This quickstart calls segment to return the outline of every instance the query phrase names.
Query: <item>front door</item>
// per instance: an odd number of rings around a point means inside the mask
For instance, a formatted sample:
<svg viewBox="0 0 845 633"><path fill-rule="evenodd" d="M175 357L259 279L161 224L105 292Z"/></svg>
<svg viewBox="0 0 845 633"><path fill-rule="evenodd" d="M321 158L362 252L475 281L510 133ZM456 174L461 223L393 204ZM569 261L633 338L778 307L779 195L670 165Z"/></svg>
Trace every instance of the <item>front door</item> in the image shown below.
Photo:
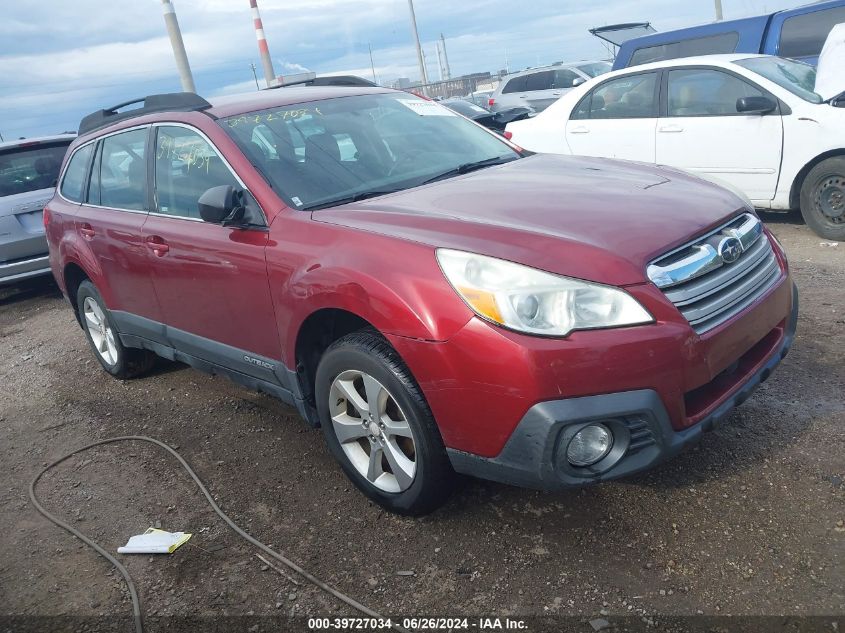
<svg viewBox="0 0 845 633"><path fill-rule="evenodd" d="M733 74L714 68L689 68L668 70L665 115L658 121L656 139L656 159L658 163L682 168L709 178L719 179L734 185L755 201L769 201L775 196L781 161L783 134L782 119L778 109L768 114L745 114L737 111L737 100L742 97L763 96L776 100L756 86Z"/></svg>
<svg viewBox="0 0 845 633"><path fill-rule="evenodd" d="M163 125L156 128L154 162L155 204L143 231L143 239L151 253L153 285L164 315L168 337L176 348L195 357L271 382L277 381L275 371L281 371L281 349L269 285L264 252L268 242L268 233L264 228L244 229L206 223L199 216L197 200L209 188L225 185L246 189L205 137L192 128L176 125Z"/></svg>
<svg viewBox="0 0 845 633"><path fill-rule="evenodd" d="M566 141L572 154L651 162L655 162L655 130L657 123L657 102L658 72L647 72L615 78L602 83L585 96L572 112L565 131Z"/></svg>

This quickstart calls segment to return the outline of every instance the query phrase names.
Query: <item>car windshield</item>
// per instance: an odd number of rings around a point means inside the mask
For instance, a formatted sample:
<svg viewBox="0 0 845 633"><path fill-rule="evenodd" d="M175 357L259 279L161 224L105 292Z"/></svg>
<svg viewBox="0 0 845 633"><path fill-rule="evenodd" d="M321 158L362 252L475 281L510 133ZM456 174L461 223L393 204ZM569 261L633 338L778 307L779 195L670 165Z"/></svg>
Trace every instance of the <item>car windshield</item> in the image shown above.
<svg viewBox="0 0 845 633"><path fill-rule="evenodd" d="M820 103L824 100L814 91L816 78L816 69L810 65L779 57L758 57L739 60L734 63L760 75L784 88L804 100L813 103Z"/></svg>
<svg viewBox="0 0 845 633"><path fill-rule="evenodd" d="M0 150L0 196L7 196L54 187L63 158L70 141L60 143L34 143L30 145L23 143L19 146L9 149Z"/></svg>
<svg viewBox="0 0 845 633"><path fill-rule="evenodd" d="M576 66L577 69L590 77L596 77L600 75L611 71L612 67L612 64L605 62L592 62L590 63L580 64Z"/></svg>
<svg viewBox="0 0 845 633"><path fill-rule="evenodd" d="M412 187L487 166L520 158L519 154L506 143L443 106L405 93L379 93L337 98L285 106L222 119L220 123L279 195L294 208L306 210L339 204Z"/></svg>

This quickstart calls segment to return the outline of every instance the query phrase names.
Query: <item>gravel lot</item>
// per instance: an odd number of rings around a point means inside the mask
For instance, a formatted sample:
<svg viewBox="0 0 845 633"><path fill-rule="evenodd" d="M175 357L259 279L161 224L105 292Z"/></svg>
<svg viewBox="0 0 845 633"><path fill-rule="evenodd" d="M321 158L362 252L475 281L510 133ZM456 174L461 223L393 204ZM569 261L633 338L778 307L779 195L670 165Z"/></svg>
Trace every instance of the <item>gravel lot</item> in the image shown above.
<svg viewBox="0 0 845 633"><path fill-rule="evenodd" d="M382 511L353 489L331 459L319 431L307 429L288 406L180 365L162 363L150 376L121 383L101 371L70 311L51 282L42 282L0 293L0 615L119 615L123 630L130 630L130 602L119 575L101 558L36 513L27 499L28 482L46 463L83 444L115 435L148 434L178 448L236 522L322 579L381 613L396 615L576 615L575 630L593 631L590 620L631 614L658 622L672 615L826 615L824 630L845 630L845 244L827 246L795 217L765 217L787 250L801 296L801 319L793 350L771 379L719 430L705 437L700 445L645 476L552 495L473 480L464 481L448 506L424 519L397 518ZM350 608L304 582L296 584L255 558L256 549L236 537L214 514L172 458L150 445L125 444L99 448L64 463L39 488L45 505L112 551L151 525L194 532L193 539L170 557L122 557L138 585L150 631L168 628L153 615L354 615Z"/></svg>

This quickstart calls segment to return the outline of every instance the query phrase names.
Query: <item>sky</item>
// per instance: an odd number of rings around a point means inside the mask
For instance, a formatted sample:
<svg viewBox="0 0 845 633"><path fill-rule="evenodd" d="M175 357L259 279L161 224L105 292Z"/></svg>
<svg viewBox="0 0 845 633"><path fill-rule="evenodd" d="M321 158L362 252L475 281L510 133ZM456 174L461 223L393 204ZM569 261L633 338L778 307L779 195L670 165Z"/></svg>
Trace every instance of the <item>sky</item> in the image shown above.
<svg viewBox="0 0 845 633"><path fill-rule="evenodd" d="M148 94L181 90L159 0L1 0L0 5L0 133L5 140L75 130L82 115ZM713 21L713 0L535 0L528 2L497 0L415 0L415 12L430 81L439 78L435 42L443 33L453 76L474 72L513 70L554 62L608 58L602 42L588 33L590 27L633 21L649 21L660 31ZM350 73L372 79L368 43L372 48L376 75L380 83L401 77L420 78L406 0L258 0L276 75L311 71L322 74ZM248 0L173 0L199 95L208 97L257 89L250 65L255 63L261 87L264 83ZM801 4L801 0L722 0L725 19L755 15Z"/></svg>

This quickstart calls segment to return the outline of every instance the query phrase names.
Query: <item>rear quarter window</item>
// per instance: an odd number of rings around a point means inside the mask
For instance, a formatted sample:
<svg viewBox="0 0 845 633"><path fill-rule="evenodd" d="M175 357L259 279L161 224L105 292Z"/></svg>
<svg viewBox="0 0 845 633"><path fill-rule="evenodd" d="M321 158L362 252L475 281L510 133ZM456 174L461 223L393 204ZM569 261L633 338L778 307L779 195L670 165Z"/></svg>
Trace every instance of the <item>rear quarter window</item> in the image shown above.
<svg viewBox="0 0 845 633"><path fill-rule="evenodd" d="M788 18L784 22L781 32L778 54L785 57L809 57L818 56L833 26L839 23L845 22L845 7L834 7Z"/></svg>
<svg viewBox="0 0 845 633"><path fill-rule="evenodd" d="M670 43L640 48L633 52L629 66L672 59L702 55L731 53L735 52L739 39L739 32L732 31L708 36L688 39Z"/></svg>
<svg viewBox="0 0 845 633"><path fill-rule="evenodd" d="M79 203L83 201L83 189L88 171L91 156L95 145L92 143L81 148L73 154L65 171L61 185L60 192L63 197L71 201Z"/></svg>

